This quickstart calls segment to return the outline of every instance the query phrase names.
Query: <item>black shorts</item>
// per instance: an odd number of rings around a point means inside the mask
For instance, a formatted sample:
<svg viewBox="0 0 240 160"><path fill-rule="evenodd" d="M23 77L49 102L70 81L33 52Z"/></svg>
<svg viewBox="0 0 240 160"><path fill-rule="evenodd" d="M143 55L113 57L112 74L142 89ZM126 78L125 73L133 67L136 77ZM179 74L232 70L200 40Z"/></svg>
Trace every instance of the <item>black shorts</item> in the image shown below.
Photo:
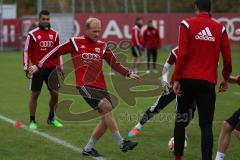
<svg viewBox="0 0 240 160"><path fill-rule="evenodd" d="M80 86L82 87L77 87L81 96L85 99L85 100L93 109L98 110L98 105L101 100L105 98L112 104L112 103L109 93L105 90L100 89L98 88L87 86Z"/></svg>
<svg viewBox="0 0 240 160"><path fill-rule="evenodd" d="M232 127L239 131L240 131L240 107L238 110L234 112L232 116L226 120Z"/></svg>
<svg viewBox="0 0 240 160"><path fill-rule="evenodd" d="M141 57L142 55L141 51L139 47L140 46L133 46L132 49L132 55L135 57Z"/></svg>
<svg viewBox="0 0 240 160"><path fill-rule="evenodd" d="M59 84L57 72L55 67L51 68L41 68L37 73L33 74L32 78L30 80L29 89L32 91L36 92L41 91L43 83L44 82L45 82L47 86L49 91L57 91L59 88Z"/></svg>

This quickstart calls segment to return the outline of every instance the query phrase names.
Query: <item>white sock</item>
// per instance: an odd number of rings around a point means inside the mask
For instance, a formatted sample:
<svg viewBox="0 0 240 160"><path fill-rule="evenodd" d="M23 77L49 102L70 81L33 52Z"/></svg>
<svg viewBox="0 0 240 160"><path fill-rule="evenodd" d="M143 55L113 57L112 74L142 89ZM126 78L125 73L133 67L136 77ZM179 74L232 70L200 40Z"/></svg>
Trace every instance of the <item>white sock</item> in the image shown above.
<svg viewBox="0 0 240 160"><path fill-rule="evenodd" d="M136 129L141 130L142 126L139 122L135 127Z"/></svg>
<svg viewBox="0 0 240 160"><path fill-rule="evenodd" d="M119 131L118 131L114 133L113 136L113 137L118 145L121 147L123 143L123 139L122 136L121 136Z"/></svg>
<svg viewBox="0 0 240 160"><path fill-rule="evenodd" d="M225 154L220 152L217 152L216 157L216 159L214 160L224 160L224 158Z"/></svg>
<svg viewBox="0 0 240 160"><path fill-rule="evenodd" d="M94 149L94 147L97 142L97 140L95 140L95 139L91 137L88 142L88 144L83 148L87 151L90 151L93 147Z"/></svg>

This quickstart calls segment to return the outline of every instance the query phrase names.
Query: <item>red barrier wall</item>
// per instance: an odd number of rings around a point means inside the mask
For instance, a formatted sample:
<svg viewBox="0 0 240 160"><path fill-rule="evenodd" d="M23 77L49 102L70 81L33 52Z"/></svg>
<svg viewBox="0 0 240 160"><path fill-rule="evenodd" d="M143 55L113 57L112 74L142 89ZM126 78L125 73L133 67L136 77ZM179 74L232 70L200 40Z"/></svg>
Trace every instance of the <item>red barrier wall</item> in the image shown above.
<svg viewBox="0 0 240 160"><path fill-rule="evenodd" d="M130 36L132 26L133 26L136 17L142 17L146 25L148 20L153 20L155 25L158 29L164 44L172 45L176 45L177 41L178 33L178 26L181 20L194 15L192 14L182 14L178 13L166 14L162 13L140 14L126 14L122 13L106 14L87 14L77 13L75 16L75 36L82 35L84 28L84 23L88 17L95 17L99 18L102 22L102 34L101 39L105 41L114 41L118 42L122 40L130 39L131 35ZM31 21L36 21L36 19L31 19L27 19L17 20L3 20L3 37L4 47L8 48L12 48L21 47L21 45L25 40L25 38L21 38L22 36L25 37L29 26L31 25ZM237 28L240 28L240 14L231 14L213 14L213 18L225 25L230 39L232 44L237 44L240 40L240 36L236 36L234 32ZM143 29L147 26L144 26L143 28Z"/></svg>

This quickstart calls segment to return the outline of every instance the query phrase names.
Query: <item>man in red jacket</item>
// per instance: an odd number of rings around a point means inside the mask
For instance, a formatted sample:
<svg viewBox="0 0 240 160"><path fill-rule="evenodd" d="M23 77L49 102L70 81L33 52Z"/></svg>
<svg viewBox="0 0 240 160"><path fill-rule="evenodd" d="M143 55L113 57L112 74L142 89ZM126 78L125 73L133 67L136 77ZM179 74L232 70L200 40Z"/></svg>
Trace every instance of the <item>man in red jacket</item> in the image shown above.
<svg viewBox="0 0 240 160"><path fill-rule="evenodd" d="M156 66L157 57L158 53L158 48L162 47L161 46L161 41L159 33L157 29L155 27L154 29L153 22L149 20L147 29L144 31L143 36L144 46L146 47L147 63L147 69L146 73L149 74L150 72L150 64L151 58L152 56L153 64L153 70L156 74L157 73Z"/></svg>
<svg viewBox="0 0 240 160"><path fill-rule="evenodd" d="M179 40L178 44L179 48L178 58L175 68L173 82L174 82L173 89L177 97L177 109L174 132L174 140L175 160L181 160L183 155L185 135L185 128L190 122L189 118L191 111L190 107L194 100L197 102L199 118L199 123L201 130L201 134L202 160L212 160L213 137L212 124L214 116L216 95L215 92L215 86L217 82L217 71L220 52L222 53L223 61L223 69L222 74L224 78L220 85L220 90L223 91L227 90L228 86L228 80L232 70L230 45L227 33L225 27L211 18L209 14L211 8L211 4L210 0L195 0L195 7L199 13L192 18L183 20L179 28Z"/></svg>
<svg viewBox="0 0 240 160"><path fill-rule="evenodd" d="M137 72L138 67L139 63L143 60L141 51L143 48L143 46L141 38L141 30L143 23L143 21L141 17L138 17L137 19L136 17L135 24L132 29L131 34L131 43L133 59L133 64L132 68L134 72Z"/></svg>
<svg viewBox="0 0 240 160"><path fill-rule="evenodd" d="M30 90L32 91L29 104L30 118L30 122L29 129L37 129L37 125L36 123L35 116L37 105L37 101L40 94L43 83L45 81L51 96L49 104L50 109L49 116L47 122L57 127L61 127L63 126L58 120L54 119L54 115L55 107L58 101L58 95L57 91L59 86L58 85L57 75L54 71L58 65L58 69L62 72L61 63L61 57L58 57L54 60L46 62L40 71L31 77L28 76L28 68L30 63L34 65L38 64L41 59L50 51L55 47L59 45L59 37L57 32L50 27L50 12L44 10L39 13L39 26L28 33L25 45L23 56L23 60L24 70L28 78L30 78ZM48 80L52 71L55 78L55 85L50 86Z"/></svg>
<svg viewBox="0 0 240 160"><path fill-rule="evenodd" d="M131 150L137 146L137 142L133 142L124 140L120 134L114 117L112 111L113 106L109 94L106 89L106 84L104 78L102 67L103 67L103 60L106 60L109 65L116 71L122 75L128 77L132 79L139 79L139 76L131 72L126 68L119 63L116 58L114 54L107 46L107 44L99 40L101 29L101 21L96 18L89 18L86 22L86 32L85 36L79 37L74 37L62 45L60 45L55 48L44 57L42 59L39 63L29 68L29 73L33 74L39 70L42 66L48 62L57 58L58 56L69 53L71 54L75 71L76 85L80 93L88 104L94 109L98 111L101 117L99 123L94 130L90 139L88 143L85 147L83 153L85 155L90 155L96 157L102 156L93 148L97 142L109 128L112 133L113 137L123 152L128 152L126 151Z"/></svg>

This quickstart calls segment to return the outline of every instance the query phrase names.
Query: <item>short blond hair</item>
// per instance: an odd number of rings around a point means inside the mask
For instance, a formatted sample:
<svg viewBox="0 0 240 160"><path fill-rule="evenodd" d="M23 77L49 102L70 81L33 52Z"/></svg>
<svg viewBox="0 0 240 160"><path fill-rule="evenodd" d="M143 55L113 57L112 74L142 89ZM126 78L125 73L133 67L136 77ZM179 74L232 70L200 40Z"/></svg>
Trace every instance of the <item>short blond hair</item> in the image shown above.
<svg viewBox="0 0 240 160"><path fill-rule="evenodd" d="M92 17L90 17L86 20L85 25L85 26L88 30L90 28L92 23L97 23L101 24L101 22L98 18Z"/></svg>

